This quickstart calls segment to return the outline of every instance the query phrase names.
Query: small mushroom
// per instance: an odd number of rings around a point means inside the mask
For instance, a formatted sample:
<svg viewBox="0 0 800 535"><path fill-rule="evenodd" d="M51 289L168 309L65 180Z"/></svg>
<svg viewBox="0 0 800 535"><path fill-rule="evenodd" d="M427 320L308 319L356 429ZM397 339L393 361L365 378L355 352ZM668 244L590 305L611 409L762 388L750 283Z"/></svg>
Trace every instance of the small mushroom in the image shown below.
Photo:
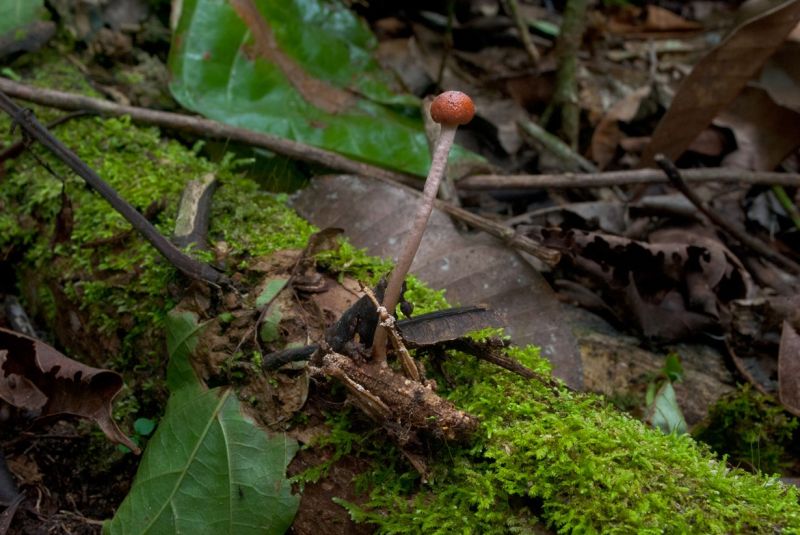
<svg viewBox="0 0 800 535"><path fill-rule="evenodd" d="M384 297L383 304L387 311L393 316L401 294L402 284L415 256L423 235L445 172L448 156L454 140L457 127L469 122L474 116L475 108L471 98L463 92L455 91L446 91L435 98L430 109L432 119L441 125L441 131L434 148L431 164L422 195L412 226L403 245L401 253L388 281ZM374 337L373 354L377 360L385 360L387 336L385 329L379 326Z"/></svg>

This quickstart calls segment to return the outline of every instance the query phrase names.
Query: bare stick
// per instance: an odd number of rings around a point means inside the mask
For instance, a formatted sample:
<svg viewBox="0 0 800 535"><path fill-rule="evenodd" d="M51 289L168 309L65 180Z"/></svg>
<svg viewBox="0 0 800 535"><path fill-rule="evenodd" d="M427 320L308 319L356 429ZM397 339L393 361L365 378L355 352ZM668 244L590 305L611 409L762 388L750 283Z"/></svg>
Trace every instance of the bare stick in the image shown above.
<svg viewBox="0 0 800 535"><path fill-rule="evenodd" d="M678 190L697 207L697 209L722 230L741 243L764 257L790 271L795 274L800 274L800 265L769 247L760 241L747 234L745 230L721 216L707 207L704 203L686 184L683 180L680 173L672 161L662 154L657 154L653 160L661 167L674 187Z"/></svg>
<svg viewBox="0 0 800 535"><path fill-rule="evenodd" d="M504 0L505 6L514 22L521 41L525 50L529 57L533 66L538 67L540 56L538 50L532 41L529 31L527 23L522 16L520 12L517 0Z"/></svg>
<svg viewBox="0 0 800 535"><path fill-rule="evenodd" d="M591 173L574 173L531 175L474 175L458 180L458 188L464 190L490 190L556 188L578 188L616 186L643 184L666 184L670 181L660 169L638 169L632 170ZM701 182L714 182L796 186L800 186L800 174L790 173L750 171L733 168L705 168L701 169L686 169L679 172L686 183Z"/></svg>
<svg viewBox="0 0 800 535"><path fill-rule="evenodd" d="M571 169L589 172L597 172L598 168L592 163L578 153L556 136L550 133L536 123L526 119L518 120L519 127L527 134L537 141L536 142L564 163Z"/></svg>
<svg viewBox="0 0 800 535"><path fill-rule="evenodd" d="M391 171L343 157L337 154L300 143L223 124L216 121L185 115L130 106L124 106L102 100L69 93L32 87L0 77L0 90L21 99L38 104L68 110L85 110L109 116L129 115L133 121L186 132L202 137L228 139L263 148L300 160L313 162L327 167L376 179L396 186L400 184L417 194L421 186L420 180L415 176ZM477 229L503 240L510 246L537 257L549 265L555 265L560 255L554 250L547 248L524 236L517 236L513 229L449 204L437 201L436 207Z"/></svg>
<svg viewBox="0 0 800 535"><path fill-rule="evenodd" d="M391 171L372 165L355 161L330 151L278 137L228 125L215 121L182 114L147 109L139 107L122 105L99 99L64 92L32 87L0 77L0 90L14 97L38 104L68 110L85 110L108 116L116 116L129 115L133 121L186 132L202 137L231 140L266 149L298 160L311 162L341 171L368 176L378 176L418 188L420 187L420 178L413 175Z"/></svg>
<svg viewBox="0 0 800 535"><path fill-rule="evenodd" d="M82 178L96 191L118 212L158 251L177 269L189 277L216 284L222 281L223 276L209 265L200 262L180 251L168 240L139 212L128 203L110 186L105 182L85 163L74 153L57 139L29 113L18 106L5 94L0 90L0 106L25 132L44 146Z"/></svg>

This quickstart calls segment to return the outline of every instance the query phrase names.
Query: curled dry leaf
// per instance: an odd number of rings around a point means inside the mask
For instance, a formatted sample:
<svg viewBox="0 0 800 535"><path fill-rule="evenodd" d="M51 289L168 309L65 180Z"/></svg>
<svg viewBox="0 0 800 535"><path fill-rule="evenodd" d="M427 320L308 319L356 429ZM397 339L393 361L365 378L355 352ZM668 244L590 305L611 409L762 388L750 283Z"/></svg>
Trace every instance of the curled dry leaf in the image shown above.
<svg viewBox="0 0 800 535"><path fill-rule="evenodd" d="M40 418L62 414L71 414L94 421L111 441L124 445L138 454L139 449L118 427L112 418L111 402L124 385L121 376L113 371L90 367L70 359L43 342L0 327L0 398L18 408L29 412Z"/></svg>
<svg viewBox="0 0 800 535"><path fill-rule="evenodd" d="M728 302L749 295L750 280L737 258L720 243L687 231L665 231L651 235L651 244L601 233L572 230L530 228L545 245L563 252L562 263L569 263L574 269L564 270L572 277L579 273L579 283L600 293L605 303L604 311L611 311L616 321L622 325L635 326L648 338L660 341L674 341L717 332L729 323Z"/></svg>

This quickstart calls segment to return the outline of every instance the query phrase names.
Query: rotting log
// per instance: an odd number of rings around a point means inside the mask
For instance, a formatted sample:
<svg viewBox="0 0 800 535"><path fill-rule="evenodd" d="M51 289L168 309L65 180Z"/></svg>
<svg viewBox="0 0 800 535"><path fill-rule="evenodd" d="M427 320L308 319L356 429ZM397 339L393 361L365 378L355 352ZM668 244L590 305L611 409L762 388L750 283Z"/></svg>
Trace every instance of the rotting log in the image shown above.
<svg viewBox="0 0 800 535"><path fill-rule="evenodd" d="M514 527L530 527L540 519L558 529L601 529L715 532L750 530L771 532L800 526L796 491L774 479L730 469L687 437L665 436L616 411L598 398L569 391L555 382L524 379L458 354L442 365L453 386L447 390L448 399L479 420L479 428L468 446L430 440L424 453L432 475L429 484L417 484L415 474L393 445L355 414L321 416L320 401L310 398L303 408L317 427L346 426L348 447L371 461L363 479L372 492L347 507L354 518L375 524L384 532L443 530L448 532L467 525L481 533L502 532ZM132 387L129 396L151 396L150 403L164 402L143 386L142 371L158 381L164 368L163 317L179 300L194 299L205 311L224 307L227 296L191 288L96 195L39 148L32 148L65 180L67 203L63 201L61 185L28 154L8 163L0 184L0 259L13 259L27 305L54 329L60 342L74 356L121 372ZM273 196L261 192L229 164L214 165L174 142L161 142L157 130L136 128L126 120L77 119L54 132L165 234L170 234L180 193L187 181L214 172L221 185L212 202L209 260L219 263L244 292L263 274L289 267L297 254L285 251L301 248L313 229ZM217 381L228 379L223 351L234 336L227 332L227 340L199 366ZM538 373L547 373L547 363L532 349L511 349L511 353ZM344 451L341 434L317 430L314 435L325 437L319 454ZM242 311L216 326L244 329L256 311ZM271 423L302 436L300 417ZM243 387L247 397L254 393L252 384ZM8 122L1 123L0 131L8 132ZM332 392L320 384L318 392Z"/></svg>

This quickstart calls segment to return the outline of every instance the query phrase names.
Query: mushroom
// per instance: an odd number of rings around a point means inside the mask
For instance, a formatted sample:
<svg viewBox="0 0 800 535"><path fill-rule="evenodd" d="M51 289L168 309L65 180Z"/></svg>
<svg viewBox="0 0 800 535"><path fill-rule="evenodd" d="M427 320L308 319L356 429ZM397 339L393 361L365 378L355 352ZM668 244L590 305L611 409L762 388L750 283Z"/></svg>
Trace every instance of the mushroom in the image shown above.
<svg viewBox="0 0 800 535"><path fill-rule="evenodd" d="M452 146L458 126L468 123L474 116L475 108L471 98L462 91L446 91L435 98L430 109L431 118L442 126L433 151L432 161L418 208L411 228L402 247L401 253L391 274L384 294L383 307L393 316L400 297L403 282L413 261L426 227L445 171L449 152ZM387 333L383 327L378 326L373 342L373 355L376 360L385 360L386 352Z"/></svg>

